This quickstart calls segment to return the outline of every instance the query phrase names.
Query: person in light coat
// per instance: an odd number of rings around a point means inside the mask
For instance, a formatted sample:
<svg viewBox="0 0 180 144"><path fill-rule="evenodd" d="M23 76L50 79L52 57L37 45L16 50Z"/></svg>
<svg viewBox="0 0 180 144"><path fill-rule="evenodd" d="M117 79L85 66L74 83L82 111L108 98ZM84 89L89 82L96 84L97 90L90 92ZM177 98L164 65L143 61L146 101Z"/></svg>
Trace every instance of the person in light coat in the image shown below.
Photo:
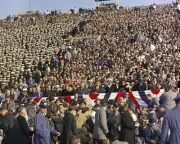
<svg viewBox="0 0 180 144"><path fill-rule="evenodd" d="M95 123L93 133L94 144L98 144L101 143L107 139L106 135L109 133L108 127L107 124L107 120L106 109L106 105L103 105L100 109L96 111L95 118Z"/></svg>
<svg viewBox="0 0 180 144"><path fill-rule="evenodd" d="M160 104L163 104L165 107L165 109L168 109L166 110L171 109L174 107L175 107L175 102L174 104L173 100L176 96L178 94L172 91L172 87L169 87L169 88L168 92L163 93L160 97Z"/></svg>
<svg viewBox="0 0 180 144"><path fill-rule="evenodd" d="M160 139L160 144L165 144L167 143L167 139L169 131L170 130L169 144L180 144L180 94L177 94L176 98L174 100L176 104L176 106L172 109L167 111L163 120L162 129Z"/></svg>
<svg viewBox="0 0 180 144"><path fill-rule="evenodd" d="M53 129L52 130L49 124L48 120L45 116L45 114L47 111L48 104L45 102L41 102L39 106L40 108L40 112L35 116L34 121L34 130L35 134L34 136L35 140L35 144L50 144L51 142L51 140L50 133L54 134L52 135L60 136L60 133Z"/></svg>

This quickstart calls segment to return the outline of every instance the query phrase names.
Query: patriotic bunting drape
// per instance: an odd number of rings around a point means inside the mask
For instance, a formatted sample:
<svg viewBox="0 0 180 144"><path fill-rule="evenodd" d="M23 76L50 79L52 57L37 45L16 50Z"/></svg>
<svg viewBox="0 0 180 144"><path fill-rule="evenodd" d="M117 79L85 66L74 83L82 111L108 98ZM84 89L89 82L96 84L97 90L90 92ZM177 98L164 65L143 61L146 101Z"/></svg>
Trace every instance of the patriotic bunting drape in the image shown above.
<svg viewBox="0 0 180 144"><path fill-rule="evenodd" d="M138 91L133 91L128 93L130 98L131 98L131 100L135 103L137 107L142 106L146 107L148 103L148 96L146 95L150 94L154 97L155 97L159 98L164 92L166 90L162 89L153 89L155 90ZM88 104L94 105L94 101L98 98L98 99L102 99L102 100L106 99L107 101L112 99L113 100L117 101L118 99L124 95L124 93L122 92L120 92L116 93L92 93L88 95L83 95L83 98L88 100ZM64 99L66 102L70 103L74 98L74 96L65 96ZM39 102L43 99L47 99L45 98L36 98L34 99L37 103L41 103ZM60 95L59 97L55 97L55 99L57 99L61 97ZM180 93L180 89L178 89L179 94Z"/></svg>

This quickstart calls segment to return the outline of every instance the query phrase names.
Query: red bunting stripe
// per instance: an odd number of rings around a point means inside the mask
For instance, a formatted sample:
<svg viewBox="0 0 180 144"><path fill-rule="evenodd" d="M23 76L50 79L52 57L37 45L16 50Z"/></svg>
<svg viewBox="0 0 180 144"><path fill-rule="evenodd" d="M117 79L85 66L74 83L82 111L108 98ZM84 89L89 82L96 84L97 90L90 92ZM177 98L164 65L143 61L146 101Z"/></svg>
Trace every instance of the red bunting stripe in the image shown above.
<svg viewBox="0 0 180 144"><path fill-rule="evenodd" d="M119 99L120 98L125 94L122 92L118 92L116 97L115 100L116 103Z"/></svg>
<svg viewBox="0 0 180 144"><path fill-rule="evenodd" d="M71 103L72 101L72 100L71 96L65 96L64 99L65 102Z"/></svg>
<svg viewBox="0 0 180 144"><path fill-rule="evenodd" d="M99 95L99 93L93 93L89 94L89 97L93 100L97 99L97 98Z"/></svg>
<svg viewBox="0 0 180 144"><path fill-rule="evenodd" d="M156 95L158 95L160 91L160 89L154 89L150 91L152 92L152 93Z"/></svg>
<svg viewBox="0 0 180 144"><path fill-rule="evenodd" d="M129 92L129 98L133 101L137 108L140 108L140 106L133 94L132 92Z"/></svg>

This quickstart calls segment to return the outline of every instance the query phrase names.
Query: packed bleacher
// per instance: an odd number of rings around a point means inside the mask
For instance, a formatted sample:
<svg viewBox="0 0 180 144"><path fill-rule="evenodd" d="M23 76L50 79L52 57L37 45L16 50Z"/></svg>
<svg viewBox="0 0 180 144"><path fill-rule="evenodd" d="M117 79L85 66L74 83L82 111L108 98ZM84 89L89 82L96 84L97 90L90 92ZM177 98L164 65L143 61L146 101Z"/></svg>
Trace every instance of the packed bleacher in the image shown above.
<svg viewBox="0 0 180 144"><path fill-rule="evenodd" d="M50 137L51 143L70 144L72 140L74 144L78 144L79 140L83 144L104 144L106 143L115 144L119 142L133 144L164 144L160 138L163 118L166 110L173 108L176 104L173 100L180 91L180 63L179 14L176 5L171 4L153 5L150 6L115 8L99 10L82 10L65 14L55 11L49 12L48 10L45 14L9 16L7 19L0 20L0 94L1 105L0 112L3 120L3 112L7 110L9 114L19 116L27 113L29 128L32 133L28 135L28 139L34 134L35 140L28 140L38 144L46 144L37 140L42 138L38 134L36 125L39 125L37 111L47 108L47 118L51 127L58 132ZM13 144L6 137L7 135L5 131L4 144ZM104 118L103 126L99 126L99 116ZM68 121L70 117L73 126L72 131ZM169 94L171 98L166 101L163 97ZM130 121L132 128L127 127L127 121ZM154 128L152 136L148 131ZM0 128L4 130L4 126L0 124ZM47 144L50 144L48 138L46 137ZM129 112L132 117L131 120L128 116ZM22 144L18 140L16 144ZM75 136L73 138L67 135Z"/></svg>

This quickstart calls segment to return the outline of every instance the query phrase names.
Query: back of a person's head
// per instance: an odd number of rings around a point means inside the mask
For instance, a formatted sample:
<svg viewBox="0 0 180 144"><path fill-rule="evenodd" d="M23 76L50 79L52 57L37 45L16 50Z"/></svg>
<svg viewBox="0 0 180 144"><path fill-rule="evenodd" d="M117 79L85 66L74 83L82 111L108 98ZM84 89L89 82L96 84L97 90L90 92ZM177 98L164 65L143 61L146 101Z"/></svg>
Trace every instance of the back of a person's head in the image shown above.
<svg viewBox="0 0 180 144"><path fill-rule="evenodd" d="M75 110L74 106L70 105L68 108L68 111L71 112Z"/></svg>
<svg viewBox="0 0 180 144"><path fill-rule="evenodd" d="M74 136L71 141L71 144L81 144L80 138L75 136Z"/></svg>
<svg viewBox="0 0 180 144"><path fill-rule="evenodd" d="M85 113L89 111L89 108L88 107L84 107L83 109L82 107L82 113Z"/></svg>
<svg viewBox="0 0 180 144"><path fill-rule="evenodd" d="M69 107L69 103L65 102L64 101L63 106L64 108L68 108Z"/></svg>
<svg viewBox="0 0 180 144"><path fill-rule="evenodd" d="M0 111L6 111L8 110L4 107L2 107L1 106Z"/></svg>
<svg viewBox="0 0 180 144"><path fill-rule="evenodd" d="M6 108L2 107L0 109L0 115L4 116L4 113L5 115L8 111Z"/></svg>
<svg viewBox="0 0 180 144"><path fill-rule="evenodd" d="M18 110L19 113L24 113L25 112L26 114L27 111L25 107L19 107Z"/></svg>

